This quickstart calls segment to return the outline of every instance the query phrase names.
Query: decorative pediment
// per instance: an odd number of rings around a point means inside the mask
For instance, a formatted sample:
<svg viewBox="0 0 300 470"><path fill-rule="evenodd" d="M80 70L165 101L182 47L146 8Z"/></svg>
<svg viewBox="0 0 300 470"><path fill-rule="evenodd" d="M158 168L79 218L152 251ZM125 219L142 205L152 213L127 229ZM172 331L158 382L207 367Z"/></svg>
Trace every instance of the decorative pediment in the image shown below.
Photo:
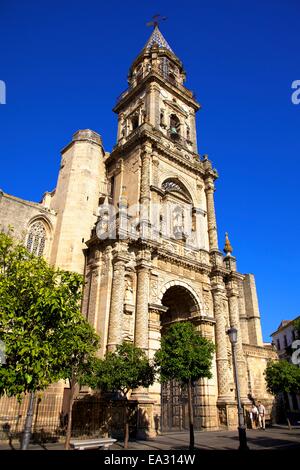
<svg viewBox="0 0 300 470"><path fill-rule="evenodd" d="M169 106L174 111L181 114L182 115L186 118L188 117L188 113L185 111L183 107L182 107L176 103L172 101L168 100L164 100L164 104Z"/></svg>
<svg viewBox="0 0 300 470"><path fill-rule="evenodd" d="M134 104L130 110L128 117L132 117L135 113L139 112L141 107L144 105L144 100L141 98L139 98Z"/></svg>

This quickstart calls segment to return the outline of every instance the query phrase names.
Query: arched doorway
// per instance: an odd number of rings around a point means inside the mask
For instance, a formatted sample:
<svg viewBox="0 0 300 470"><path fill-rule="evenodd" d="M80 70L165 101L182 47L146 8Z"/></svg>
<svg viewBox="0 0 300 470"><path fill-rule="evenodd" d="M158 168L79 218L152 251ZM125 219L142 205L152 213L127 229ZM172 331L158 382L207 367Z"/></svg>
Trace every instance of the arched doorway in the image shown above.
<svg viewBox="0 0 300 470"><path fill-rule="evenodd" d="M175 322L186 321L194 321L201 313L201 304L191 289L182 285L171 285L164 293L161 300L162 305L168 309L161 316L161 334L164 335L170 325ZM185 431L189 429L188 410L188 403L187 390L178 382L173 380L161 385L161 417L162 431ZM199 393L199 387L194 383L193 390L194 427L196 431L201 429L201 415Z"/></svg>

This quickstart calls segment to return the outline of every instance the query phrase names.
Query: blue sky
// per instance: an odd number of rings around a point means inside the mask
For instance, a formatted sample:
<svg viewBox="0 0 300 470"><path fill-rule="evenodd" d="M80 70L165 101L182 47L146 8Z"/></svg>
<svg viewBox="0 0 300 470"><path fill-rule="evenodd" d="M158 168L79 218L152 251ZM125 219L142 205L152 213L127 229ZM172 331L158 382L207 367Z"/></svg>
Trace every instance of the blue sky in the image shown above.
<svg viewBox="0 0 300 470"><path fill-rule="evenodd" d="M300 79L299 36L300 5L298 0L263 0L147 1L51 0L0 0L0 79L5 81L7 88L7 105L0 105L0 151L1 165L0 186L4 191L26 199L38 201L44 191L55 188L61 148L67 144L76 130L90 127L101 134L107 151L111 150L116 138L116 116L111 111L117 96L127 87L126 76L130 64L143 47L152 31L144 25L157 12L169 17L160 28L171 46L184 63L187 74L187 86L195 92L202 106L197 121L199 152L208 154L220 174L215 195L220 244L223 249L224 232L228 230L240 272L253 272L256 276L264 338L274 331L282 319L292 318L299 314L300 272L299 246L300 234L299 205L300 105L291 104L292 82Z"/></svg>

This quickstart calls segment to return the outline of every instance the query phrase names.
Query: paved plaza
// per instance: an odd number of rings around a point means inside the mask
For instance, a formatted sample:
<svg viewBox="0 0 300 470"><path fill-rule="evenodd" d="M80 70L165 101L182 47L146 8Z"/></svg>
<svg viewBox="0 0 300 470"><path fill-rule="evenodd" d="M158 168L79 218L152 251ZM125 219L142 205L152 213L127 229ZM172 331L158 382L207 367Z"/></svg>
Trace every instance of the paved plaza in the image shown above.
<svg viewBox="0 0 300 470"><path fill-rule="evenodd" d="M274 449L279 450L296 449L300 449L300 427L290 430L286 427L277 426L264 430L247 430L248 445L251 450L267 450ZM141 440L135 441L130 441L128 450L144 450L148 451L167 450L181 450L188 449L189 435L186 431L178 433L167 433L156 437L158 438L145 441ZM238 436L237 431L218 431L214 432L195 432L195 447L200 450L234 450L238 448ZM63 450L63 442L59 443L31 444L29 448L32 450ZM9 444L8 441L0 441L0 450L19 449L19 441L14 441ZM110 447L111 450L123 450L123 442L121 441Z"/></svg>

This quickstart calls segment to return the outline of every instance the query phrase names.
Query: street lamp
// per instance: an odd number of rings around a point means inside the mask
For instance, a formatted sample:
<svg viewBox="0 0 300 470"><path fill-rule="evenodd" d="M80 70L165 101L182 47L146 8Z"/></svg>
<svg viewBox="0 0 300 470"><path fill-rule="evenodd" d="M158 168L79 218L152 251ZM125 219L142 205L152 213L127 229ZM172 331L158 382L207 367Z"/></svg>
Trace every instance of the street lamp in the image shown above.
<svg viewBox="0 0 300 470"><path fill-rule="evenodd" d="M237 396L238 412L238 428L240 447L239 445L239 450L249 450L247 444L246 429L244 417L243 410L241 403L240 392L240 388L237 370L236 351L237 338L238 332L236 328L232 327L227 330L227 333L229 337L232 347L233 364L236 389Z"/></svg>

